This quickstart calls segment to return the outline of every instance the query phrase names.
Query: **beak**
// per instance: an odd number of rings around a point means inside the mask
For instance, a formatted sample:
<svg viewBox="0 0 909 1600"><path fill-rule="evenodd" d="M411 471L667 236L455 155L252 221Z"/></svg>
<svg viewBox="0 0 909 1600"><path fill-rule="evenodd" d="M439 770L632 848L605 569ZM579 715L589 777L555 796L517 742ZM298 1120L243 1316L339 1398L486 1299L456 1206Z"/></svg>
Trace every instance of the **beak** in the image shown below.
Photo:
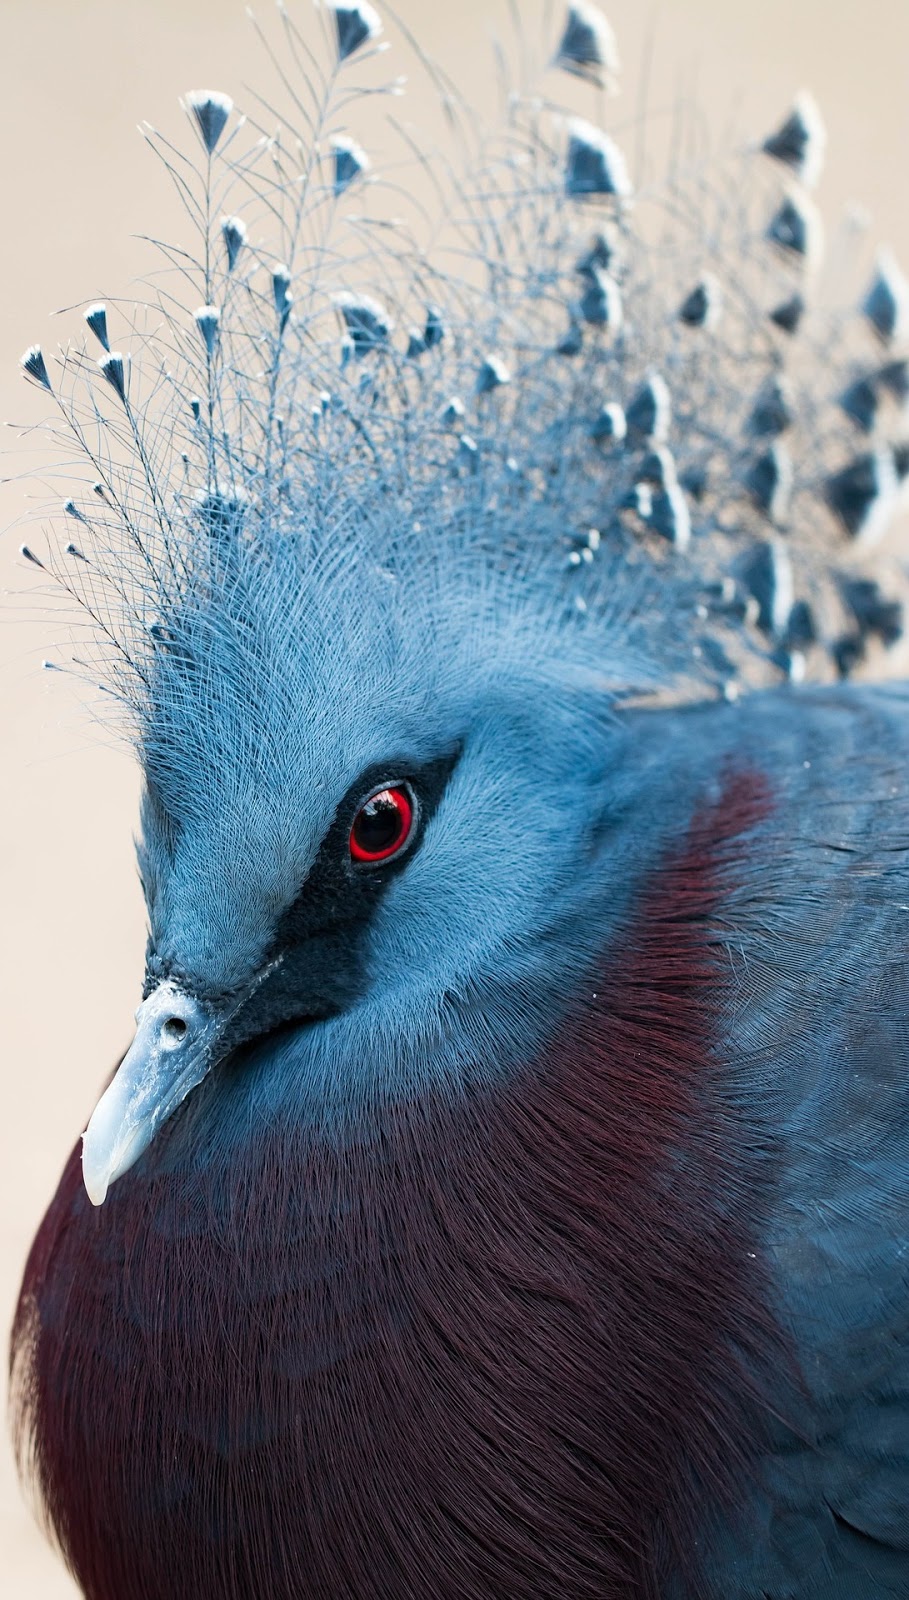
<svg viewBox="0 0 909 1600"><path fill-rule="evenodd" d="M161 984L141 1005L136 1014L137 1030L131 1046L95 1110L83 1138L82 1162L85 1187L91 1203L99 1207L105 1200L110 1184L128 1170L146 1149L163 1123L169 1118L192 1089L200 1083L220 1054L215 1047L231 1016L211 1013L203 1004L168 981Z"/></svg>

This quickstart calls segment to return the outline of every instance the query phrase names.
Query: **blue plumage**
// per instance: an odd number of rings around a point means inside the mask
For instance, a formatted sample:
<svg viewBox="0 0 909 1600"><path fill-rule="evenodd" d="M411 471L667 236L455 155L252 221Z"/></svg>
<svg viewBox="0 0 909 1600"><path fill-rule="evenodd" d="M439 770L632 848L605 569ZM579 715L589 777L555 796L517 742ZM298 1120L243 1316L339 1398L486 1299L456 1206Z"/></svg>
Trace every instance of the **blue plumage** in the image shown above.
<svg viewBox="0 0 909 1600"><path fill-rule="evenodd" d="M308 61L282 130L238 119L228 95L198 90L185 103L200 155L194 169L158 140L200 240L164 254L174 270L132 319L98 302L84 313L95 349L22 358L26 375L56 400L77 459L64 511L80 538L28 556L89 613L103 685L140 755L145 780L140 858L150 937L136 1039L98 1106L33 1247L13 1340L20 1437L66 1554L88 1598L344 1600L877 1599L909 1592L902 1098L905 700L902 692L836 682L902 636L901 586L876 550L909 476L900 382L903 280L887 257L841 343L835 381L794 337L804 315L820 339L834 326L810 301L823 125L806 95L775 134L716 174L637 195L621 144L585 118L551 121L536 97L514 96L500 136L462 134L433 235L414 213L392 222L356 126L348 73L370 62L382 22L367 4L331 4L332 65L318 78L298 26L283 9L278 63ZM554 64L599 87L619 72L613 32L593 6L571 6Z"/></svg>

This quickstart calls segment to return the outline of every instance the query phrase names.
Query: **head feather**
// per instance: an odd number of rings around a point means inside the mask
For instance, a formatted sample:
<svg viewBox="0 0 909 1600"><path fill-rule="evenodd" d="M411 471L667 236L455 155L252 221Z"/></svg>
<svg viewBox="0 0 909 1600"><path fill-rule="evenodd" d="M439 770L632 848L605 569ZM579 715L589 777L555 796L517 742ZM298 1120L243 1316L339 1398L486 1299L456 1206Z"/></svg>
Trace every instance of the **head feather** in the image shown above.
<svg viewBox="0 0 909 1600"><path fill-rule="evenodd" d="M143 305L91 304L84 315L104 354L68 345L52 372L37 345L23 356L24 371L52 394L93 496L70 486L68 504L84 525L78 572L52 552L41 560L95 621L100 668L146 731L186 663L240 627L250 653L268 654L254 619L335 610L334 584L358 613L357 588L393 583L417 616L457 593L463 627L482 623L490 587L564 658L599 665L616 690L704 694L771 680L781 671L789 622L778 605L749 608L750 585L776 529L785 532L794 601L818 614L809 667L815 677L841 670L842 586L836 572L891 521L905 485L904 412L874 358L873 333L898 343L900 273L886 254L861 312L836 320L841 352L835 384L818 359L831 323L815 308L810 339L789 340L812 292L807 270L818 230L803 188L775 196L774 164L821 134L807 97L761 150L742 149L663 188L634 188L620 141L588 120L549 112L535 96L513 93L500 130L455 133L448 155L419 156L438 190L440 218L428 224L419 207L389 219L387 183L354 184L368 163L357 137L358 95L347 76L382 26L372 7L332 3L336 58L294 84L283 121L266 98L228 131L234 100L219 91L191 92L183 103L203 149L194 159L152 131L148 137L185 199L189 238L163 250L168 269ZM591 7L571 7L555 63L584 78L613 69L611 30ZM768 396L786 396L786 444L753 420L768 413ZM855 452L855 425L875 432L871 453ZM590 527L599 545L575 559ZM370 90L398 94L398 78ZM669 462L657 482L647 462ZM875 403L855 414L859 390Z"/></svg>

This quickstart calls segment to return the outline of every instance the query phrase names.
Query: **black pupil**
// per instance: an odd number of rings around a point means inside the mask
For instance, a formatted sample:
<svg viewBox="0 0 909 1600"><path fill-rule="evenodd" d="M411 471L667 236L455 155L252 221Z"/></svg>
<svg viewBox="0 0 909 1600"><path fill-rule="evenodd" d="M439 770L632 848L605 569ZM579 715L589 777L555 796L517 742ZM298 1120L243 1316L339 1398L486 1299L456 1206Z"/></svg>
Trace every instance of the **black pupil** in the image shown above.
<svg viewBox="0 0 909 1600"><path fill-rule="evenodd" d="M400 840L404 821L396 801L387 793L380 793L372 798L361 808L354 822L353 834L358 847L369 854L378 854L391 848Z"/></svg>

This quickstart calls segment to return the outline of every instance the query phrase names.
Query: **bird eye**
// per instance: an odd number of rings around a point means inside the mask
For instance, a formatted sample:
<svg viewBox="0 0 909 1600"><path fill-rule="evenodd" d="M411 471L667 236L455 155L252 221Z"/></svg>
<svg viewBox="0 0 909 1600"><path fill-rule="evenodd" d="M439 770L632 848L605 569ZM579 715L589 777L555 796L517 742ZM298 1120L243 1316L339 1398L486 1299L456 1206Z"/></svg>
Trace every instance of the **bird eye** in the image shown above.
<svg viewBox="0 0 909 1600"><path fill-rule="evenodd" d="M375 792L360 807L351 827L349 846L352 859L358 864L372 864L384 861L398 854L406 846L413 832L416 808L414 797L408 787L402 785L383 788Z"/></svg>

